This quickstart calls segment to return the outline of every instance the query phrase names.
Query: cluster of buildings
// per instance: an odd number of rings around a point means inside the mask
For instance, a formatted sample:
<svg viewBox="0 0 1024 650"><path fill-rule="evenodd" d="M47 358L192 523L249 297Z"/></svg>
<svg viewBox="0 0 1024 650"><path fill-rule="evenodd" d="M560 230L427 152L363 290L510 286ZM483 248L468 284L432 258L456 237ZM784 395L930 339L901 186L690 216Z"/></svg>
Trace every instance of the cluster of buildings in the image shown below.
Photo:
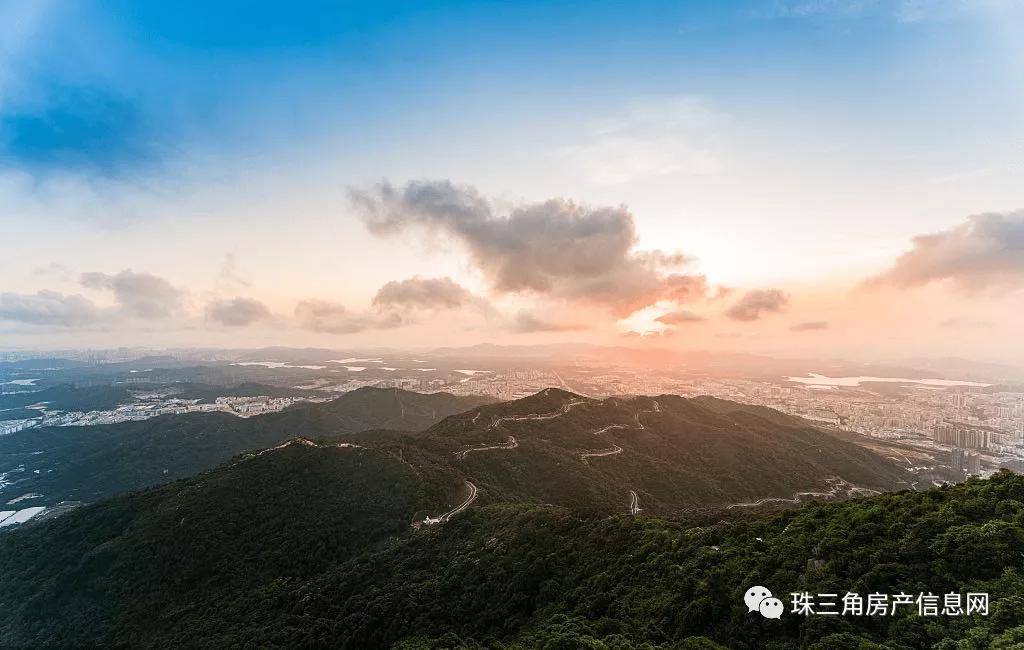
<svg viewBox="0 0 1024 650"><path fill-rule="evenodd" d="M848 378L834 382L772 376L760 378L701 375L671 369L653 370L600 361L581 361L501 369L471 370L423 367L429 362L413 360L405 368L377 366L334 368L309 379L300 388L338 394L369 386L424 392L446 391L458 395L487 395L503 401L521 398L552 386L597 398L618 395L706 395L774 408L824 426L862 434L867 445L892 445L921 450L935 457L940 455L954 476L979 474L1000 467L1024 468L1024 393L979 384L954 386L936 382L904 380L846 381L871 378ZM0 435L39 425L101 424L150 418L159 415L220 411L244 417L282 410L299 400L291 397L219 397L213 401L184 400L160 391L136 395L132 402L107 411L54 413L41 409L38 419L0 422ZM169 382L174 378L161 372L134 371L122 381L130 385ZM104 361L130 359L140 354L135 350L104 351ZM280 385L289 378L282 375L269 383ZM304 401L325 401L325 397Z"/></svg>
<svg viewBox="0 0 1024 650"><path fill-rule="evenodd" d="M39 419L0 422L0 435L36 426L84 426L143 420L163 415L209 412L225 412L241 417L250 417L266 413L280 411L299 401L325 402L327 397L307 398L257 396L236 397L232 396L217 397L213 402L204 402L196 399L186 400L171 397L150 395L136 401L107 410L55 412L41 409Z"/></svg>
<svg viewBox="0 0 1024 650"><path fill-rule="evenodd" d="M652 372L611 366L578 364L556 370L511 370L440 387L451 392L485 394L504 399L514 399L548 386L560 386L595 397L622 394L676 394L685 396L706 395L766 406L830 427L861 434L880 444L893 444L925 451L933 457L941 457L954 478L983 474L1001 467L1024 469L1024 393L983 386L939 386L909 381L858 385L820 385L792 382L783 377L759 379L698 376Z"/></svg>

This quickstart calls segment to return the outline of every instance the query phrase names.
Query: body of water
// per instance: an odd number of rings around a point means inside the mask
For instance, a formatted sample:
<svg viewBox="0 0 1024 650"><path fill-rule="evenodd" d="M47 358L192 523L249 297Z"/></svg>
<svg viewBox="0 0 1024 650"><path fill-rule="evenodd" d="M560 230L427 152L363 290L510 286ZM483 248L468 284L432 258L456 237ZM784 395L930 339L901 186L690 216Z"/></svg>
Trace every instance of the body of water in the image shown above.
<svg viewBox="0 0 1024 650"><path fill-rule="evenodd" d="M939 379L919 379L884 377L862 376L830 377L810 372L806 377L786 377L790 381L816 387L826 386L847 387L856 387L863 383L873 382L896 383L911 383L937 387L949 387L962 386L983 387L990 386L991 384L968 381Z"/></svg>

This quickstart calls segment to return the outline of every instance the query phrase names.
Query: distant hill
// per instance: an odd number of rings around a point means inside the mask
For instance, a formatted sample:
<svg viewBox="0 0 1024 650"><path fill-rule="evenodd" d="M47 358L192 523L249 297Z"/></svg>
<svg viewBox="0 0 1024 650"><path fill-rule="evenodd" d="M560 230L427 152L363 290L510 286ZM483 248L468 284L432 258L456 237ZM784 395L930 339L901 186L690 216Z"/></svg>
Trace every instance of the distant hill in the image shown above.
<svg viewBox="0 0 1024 650"><path fill-rule="evenodd" d="M243 419L226 413L201 413L161 416L147 420L106 425L34 428L0 437L0 474L7 473L6 479L0 482L0 504L25 494L40 494L24 506L52 505L64 501L92 502L121 493L183 478L214 467L242 451L271 447L296 436L340 436L368 429L389 428L412 431L425 428L442 418L490 401L481 397L459 397L444 393L424 394L368 387L347 393L333 401L317 404L304 403L283 411Z"/></svg>
<svg viewBox="0 0 1024 650"><path fill-rule="evenodd" d="M76 387L70 384L66 384L43 389L0 394L0 409L12 409L45 402L50 409L65 411L88 410L104 410L111 409L128 400L130 396L127 389L121 386Z"/></svg>
<svg viewBox="0 0 1024 650"><path fill-rule="evenodd" d="M254 397L259 396L305 398L324 397L330 394L320 391L276 386L255 382L245 382L237 385L229 386L210 385L191 383L186 385L184 389L172 396L182 399L189 400L197 399L205 403L213 403L217 397Z"/></svg>
<svg viewBox="0 0 1024 650"><path fill-rule="evenodd" d="M453 461L447 452L433 452L437 431L419 435L356 436L357 444L300 439L263 453L243 455L216 469L185 480L79 509L52 521L0 535L0 646L264 646L447 648L832 648L1013 647L1024 639L1024 568L1018 551L1024 544L1024 478L1007 474L950 488L882 495L836 503L813 503L768 516L731 511L725 518L597 515L557 506L498 502L481 488L481 499L446 522L414 528L409 523L451 508L466 497L465 477L485 469ZM913 605L887 617L801 617L788 612L777 622L747 612L742 593L753 584L765 585L788 602L789 592L990 592L991 616L919 618ZM481 408L483 413L503 418L554 405L562 396L549 394L523 402ZM709 412L699 404L656 398L667 415L651 416L676 423ZM741 431L754 431L743 406L714 403ZM492 452L509 456L535 448L534 432L517 428L519 447ZM630 408L651 403L627 401L590 410ZM456 432L464 414L444 423Z"/></svg>

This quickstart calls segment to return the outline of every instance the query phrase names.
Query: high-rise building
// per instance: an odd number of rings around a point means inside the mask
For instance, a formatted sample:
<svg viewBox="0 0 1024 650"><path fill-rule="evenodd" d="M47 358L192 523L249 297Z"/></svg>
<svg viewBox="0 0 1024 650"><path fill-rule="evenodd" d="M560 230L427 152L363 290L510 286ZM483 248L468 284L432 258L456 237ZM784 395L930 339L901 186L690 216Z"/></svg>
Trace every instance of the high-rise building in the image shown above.
<svg viewBox="0 0 1024 650"><path fill-rule="evenodd" d="M980 455L975 453L968 453L967 456L966 471L968 475L980 475L981 472Z"/></svg>
<svg viewBox="0 0 1024 650"><path fill-rule="evenodd" d="M967 463L967 453L964 449L958 448L954 448L951 453L951 468L958 478L961 478L966 475Z"/></svg>

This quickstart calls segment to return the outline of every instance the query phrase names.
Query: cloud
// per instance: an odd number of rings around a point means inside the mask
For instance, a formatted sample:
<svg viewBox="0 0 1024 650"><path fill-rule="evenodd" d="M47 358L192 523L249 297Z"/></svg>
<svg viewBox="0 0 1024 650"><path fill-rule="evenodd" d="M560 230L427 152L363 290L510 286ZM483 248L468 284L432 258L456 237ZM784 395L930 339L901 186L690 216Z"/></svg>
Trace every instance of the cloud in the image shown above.
<svg viewBox="0 0 1024 650"><path fill-rule="evenodd" d="M769 289L767 290L753 290L749 291L726 311L726 316L735 320L746 321L758 320L763 314L782 312L789 304L788 296L778 289Z"/></svg>
<svg viewBox="0 0 1024 650"><path fill-rule="evenodd" d="M980 320L969 317L958 317L944 320L939 323L940 327L955 329L985 329L994 327L996 325L992 321Z"/></svg>
<svg viewBox="0 0 1024 650"><path fill-rule="evenodd" d="M403 318L395 312L379 313L353 313L340 304L321 300L311 299L302 301L295 307L295 316L301 327L312 331L335 334L347 334L376 329L392 329L403 325Z"/></svg>
<svg viewBox="0 0 1024 650"><path fill-rule="evenodd" d="M515 207L506 215L496 214L490 203L472 187L455 185L448 181L413 181L400 188L385 182L368 191L352 191L353 203L360 209L371 232L383 237L414 228L450 237L462 243L495 292L504 293L530 292L564 299L585 301L604 306L621 316L663 299L681 302L705 296L708 290L705 276L674 272L693 261L685 255L635 251L636 236L633 215L624 207L588 207L559 198Z"/></svg>
<svg viewBox="0 0 1024 650"><path fill-rule="evenodd" d="M631 330L625 331L620 335L625 338L636 339L646 341L671 338L677 336L677 330L672 328L667 328L661 331L649 330L642 332Z"/></svg>
<svg viewBox="0 0 1024 650"><path fill-rule="evenodd" d="M829 329L829 323L826 321L807 321L805 322L797 323L790 326L790 330L795 332L806 331L820 331Z"/></svg>
<svg viewBox="0 0 1024 650"><path fill-rule="evenodd" d="M705 175L718 173L723 165L718 152L718 135L729 120L714 110L705 100L695 97L671 97L635 103L618 116L593 125L585 142L558 150L558 157L581 171L590 182L603 185L624 183L638 179L676 174Z"/></svg>
<svg viewBox="0 0 1024 650"><path fill-rule="evenodd" d="M263 303L255 299L242 297L238 297L228 300L216 300L207 305L206 310L207 319L224 325L236 327L245 326L270 319L273 315L269 308Z"/></svg>
<svg viewBox="0 0 1024 650"><path fill-rule="evenodd" d="M914 237L911 249L899 256L890 269L866 282L867 286L889 285L900 287L921 286L940 281L948 282L967 293L993 289L1013 289L1024 285L1024 209L1007 213L986 213L969 216L965 222L953 228L935 233Z"/></svg>
<svg viewBox="0 0 1024 650"><path fill-rule="evenodd" d="M575 331L587 329L587 326L581 324L564 322L557 322L541 318L527 311L523 310L518 312L512 319L510 325L510 329L515 332L520 333L552 332L565 331Z"/></svg>
<svg viewBox="0 0 1024 650"><path fill-rule="evenodd" d="M992 13L1009 12L1020 9L1019 0L777 0L768 9L755 12L758 16L768 18L855 17L879 15L905 23L948 20L973 16L984 16Z"/></svg>
<svg viewBox="0 0 1024 650"><path fill-rule="evenodd" d="M737 332L720 332L715 334L715 338L724 339L737 339L746 338L744 334Z"/></svg>
<svg viewBox="0 0 1024 650"><path fill-rule="evenodd" d="M38 266L32 269L31 274L38 277L52 277L61 281L71 281L72 277L71 269L64 265L56 262L52 262L46 265Z"/></svg>
<svg viewBox="0 0 1024 650"><path fill-rule="evenodd" d="M104 313L92 301L78 294L69 295L45 290L30 294L21 294L8 292L0 293L0 319L35 325L66 327L81 327L95 324L104 318Z"/></svg>
<svg viewBox="0 0 1024 650"><path fill-rule="evenodd" d="M662 315L656 318L656 321L665 325L675 325L700 322L707 320L703 316L686 310L677 310Z"/></svg>
<svg viewBox="0 0 1024 650"><path fill-rule="evenodd" d="M875 9L880 5L880 0L778 0L765 9L757 10L757 15L767 18L801 18L817 16L853 16L861 14L868 10ZM888 4L897 4L903 0L889 0Z"/></svg>
<svg viewBox="0 0 1024 650"><path fill-rule="evenodd" d="M381 310L390 308L401 309L441 310L454 309L470 306L480 308L485 311L490 311L490 306L486 300L474 294L448 277L436 278L421 278L417 276L405 280L388 282L379 289L372 301L373 306Z"/></svg>
<svg viewBox="0 0 1024 650"><path fill-rule="evenodd" d="M111 291L119 307L126 316L151 320L165 318L173 315L179 310L183 293L164 279L148 273L136 273L129 268L114 275L95 272L84 273L80 277L80 283L87 288Z"/></svg>
<svg viewBox="0 0 1024 650"><path fill-rule="evenodd" d="M54 172L86 173L112 177L137 170L141 166L153 163L160 155L152 135L147 128L138 104L129 99L97 88L79 87L53 89L41 104L13 108L8 105L0 115L0 166L23 170L34 174Z"/></svg>
<svg viewBox="0 0 1024 650"><path fill-rule="evenodd" d="M238 263L234 253L226 253L217 277L217 285L228 291L249 288L252 283L240 275L238 269Z"/></svg>

